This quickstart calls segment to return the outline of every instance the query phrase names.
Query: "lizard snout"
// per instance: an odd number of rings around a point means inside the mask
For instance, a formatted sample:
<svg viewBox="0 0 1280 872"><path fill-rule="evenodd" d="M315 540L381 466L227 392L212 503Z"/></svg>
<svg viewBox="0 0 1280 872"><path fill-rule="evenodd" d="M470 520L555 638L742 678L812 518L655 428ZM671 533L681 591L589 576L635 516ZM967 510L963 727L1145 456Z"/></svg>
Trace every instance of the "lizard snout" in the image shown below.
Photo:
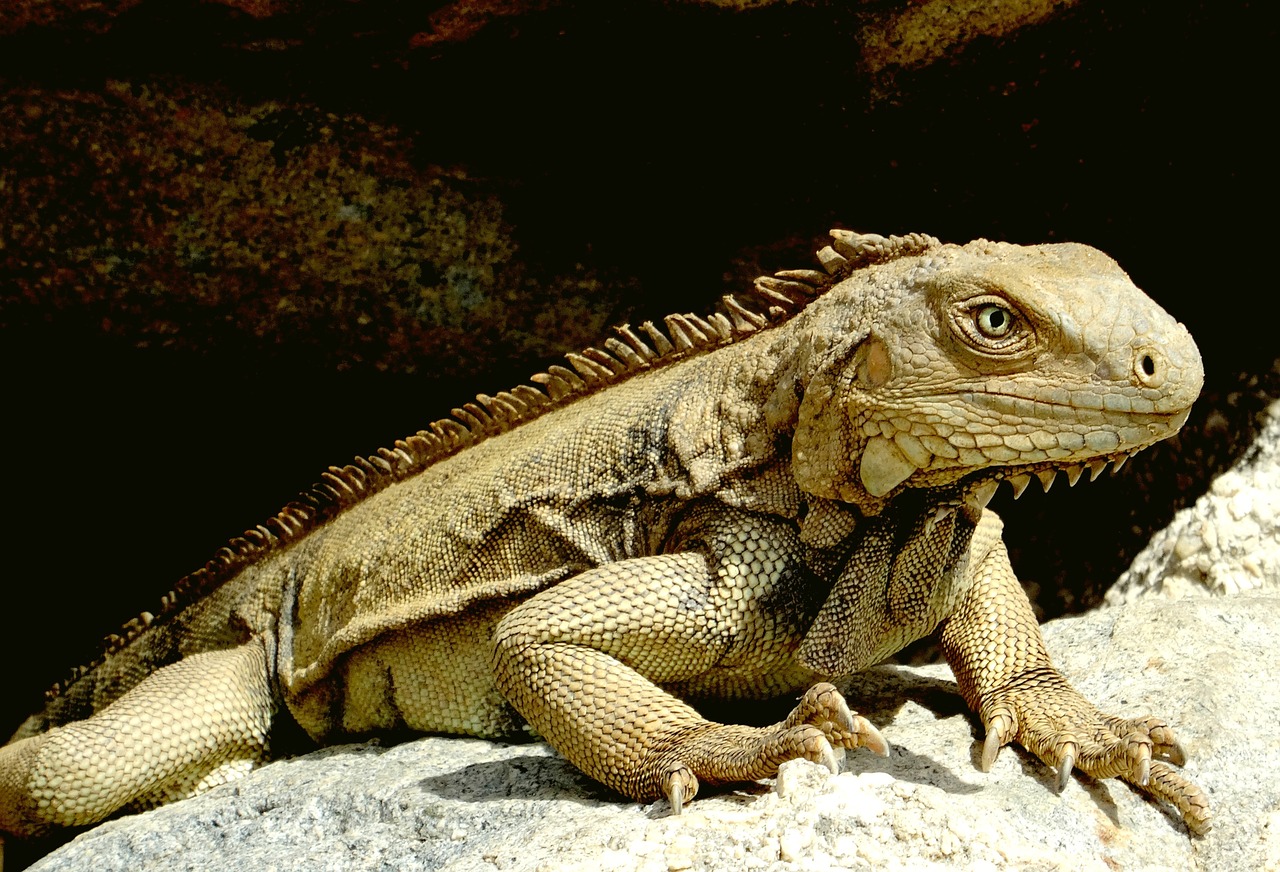
<svg viewBox="0 0 1280 872"><path fill-rule="evenodd" d="M1198 348L1183 325L1176 324L1175 329L1163 335L1141 337L1132 345L1129 376L1133 387L1159 391L1161 395L1156 401L1157 409L1164 411L1180 411L1190 406L1199 395L1204 381L1203 364Z"/></svg>

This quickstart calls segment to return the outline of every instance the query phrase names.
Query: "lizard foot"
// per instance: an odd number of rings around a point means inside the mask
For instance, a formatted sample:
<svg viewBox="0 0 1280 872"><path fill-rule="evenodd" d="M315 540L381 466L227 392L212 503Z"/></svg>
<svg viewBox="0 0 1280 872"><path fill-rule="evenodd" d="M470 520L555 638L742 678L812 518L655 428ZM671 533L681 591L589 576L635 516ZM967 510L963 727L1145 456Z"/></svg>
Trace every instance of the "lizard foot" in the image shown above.
<svg viewBox="0 0 1280 872"><path fill-rule="evenodd" d="M982 770L990 770L1002 746L1015 740L1057 771L1059 791L1067 785L1076 768L1095 778L1117 777L1176 807L1190 830L1199 835L1210 831L1209 802L1203 791L1167 764L1184 765L1187 755L1169 725L1154 717L1127 719L1103 714L1055 672L1039 672L986 697L980 708L986 733L982 756Z"/></svg>
<svg viewBox="0 0 1280 872"><path fill-rule="evenodd" d="M679 730L665 750L650 786L633 792L638 798L659 795L666 798L677 815L697 792L700 783L716 785L753 781L775 776L782 762L803 758L824 766L835 775L839 770L839 754L850 748L866 747L880 754L888 754L888 744L873 725L850 711L841 694L831 685L823 682L810 689L787 718L776 725L760 728L704 722Z"/></svg>
<svg viewBox="0 0 1280 872"><path fill-rule="evenodd" d="M792 727L807 724L817 726L832 747L840 750L864 747L881 756L888 756L890 747L879 731L866 719L852 712L841 694L831 683L822 682L810 688L784 723Z"/></svg>

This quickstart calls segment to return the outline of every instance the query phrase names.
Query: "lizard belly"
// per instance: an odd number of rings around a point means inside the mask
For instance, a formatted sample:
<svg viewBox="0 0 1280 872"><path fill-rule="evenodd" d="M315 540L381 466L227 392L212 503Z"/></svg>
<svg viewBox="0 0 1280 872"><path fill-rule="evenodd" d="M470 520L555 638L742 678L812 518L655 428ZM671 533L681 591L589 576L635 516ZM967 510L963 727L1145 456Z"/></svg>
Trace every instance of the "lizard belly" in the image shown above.
<svg viewBox="0 0 1280 872"><path fill-rule="evenodd" d="M288 702L300 724L314 737L332 740L335 735L357 735L404 730L498 738L520 733L524 722L495 688L491 666L493 626L518 602L503 601L479 603L459 614L393 630L345 654L328 679Z"/></svg>

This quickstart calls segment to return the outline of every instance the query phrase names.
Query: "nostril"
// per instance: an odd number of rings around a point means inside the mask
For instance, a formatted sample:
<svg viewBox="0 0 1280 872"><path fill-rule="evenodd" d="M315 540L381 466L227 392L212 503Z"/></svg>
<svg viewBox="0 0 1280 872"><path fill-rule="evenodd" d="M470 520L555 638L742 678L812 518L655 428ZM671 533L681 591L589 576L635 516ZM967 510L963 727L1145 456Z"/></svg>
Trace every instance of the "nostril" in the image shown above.
<svg viewBox="0 0 1280 872"><path fill-rule="evenodd" d="M1133 361L1133 374L1137 382L1145 387L1154 388L1160 387L1165 377L1165 359L1158 349L1146 347L1135 350Z"/></svg>

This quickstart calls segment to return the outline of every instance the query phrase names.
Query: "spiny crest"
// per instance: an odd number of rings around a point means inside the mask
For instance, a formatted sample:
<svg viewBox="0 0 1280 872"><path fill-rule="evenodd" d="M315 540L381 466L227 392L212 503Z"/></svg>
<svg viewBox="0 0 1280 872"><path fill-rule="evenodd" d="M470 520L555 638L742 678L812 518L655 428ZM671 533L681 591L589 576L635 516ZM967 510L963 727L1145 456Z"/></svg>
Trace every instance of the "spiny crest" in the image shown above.
<svg viewBox="0 0 1280 872"><path fill-rule="evenodd" d="M729 296L722 297L720 310L705 318L692 314L673 314L664 319L665 330L650 322L620 326L603 346L565 355L569 366L554 365L530 378L537 386L525 384L492 396L482 394L421 431L343 467L331 466L314 485L263 523L230 540L202 567L179 581L171 592L162 597L158 613L145 612L105 639L100 658L75 670L45 694L50 701L162 619L191 604L265 554L297 540L351 506L397 482L402 481L465 448L634 375L714 349L790 319L808 303L854 271L877 263L922 253L942 243L922 234L886 237L832 229L832 244L816 253L824 270L786 270L756 279L753 292L766 306L760 313Z"/></svg>
<svg viewBox="0 0 1280 872"><path fill-rule="evenodd" d="M825 270L840 278L846 277L854 271L875 264L921 254L942 246L941 242L935 237L919 233L885 237L873 234L860 234L845 230L831 230L833 243L816 253Z"/></svg>
<svg viewBox="0 0 1280 872"><path fill-rule="evenodd" d="M821 294L856 271L879 263L924 253L942 245L938 239L924 234L885 237L874 234L860 234L849 230L834 229L830 231L833 242L817 252L817 257L825 272L813 270L786 270L756 279L755 291L767 300L786 306L794 306L796 296L802 299Z"/></svg>

